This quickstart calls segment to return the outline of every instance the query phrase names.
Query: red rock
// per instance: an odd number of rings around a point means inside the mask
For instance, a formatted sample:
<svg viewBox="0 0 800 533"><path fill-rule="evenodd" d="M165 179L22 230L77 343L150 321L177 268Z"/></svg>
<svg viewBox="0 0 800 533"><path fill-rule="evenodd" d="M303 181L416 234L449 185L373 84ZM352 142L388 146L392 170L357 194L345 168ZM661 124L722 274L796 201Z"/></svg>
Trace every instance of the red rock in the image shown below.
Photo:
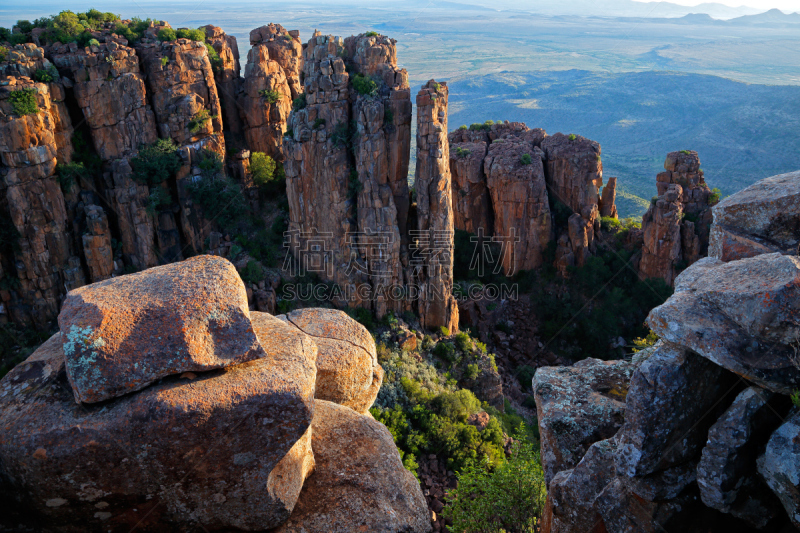
<svg viewBox="0 0 800 533"><path fill-rule="evenodd" d="M141 389L162 377L183 372L215 369L263 357L264 353L252 329L244 287L234 266L226 260L212 256L198 256L188 260L93 284L70 292L59 316L67 373L76 401L89 403L101 401Z"/></svg>

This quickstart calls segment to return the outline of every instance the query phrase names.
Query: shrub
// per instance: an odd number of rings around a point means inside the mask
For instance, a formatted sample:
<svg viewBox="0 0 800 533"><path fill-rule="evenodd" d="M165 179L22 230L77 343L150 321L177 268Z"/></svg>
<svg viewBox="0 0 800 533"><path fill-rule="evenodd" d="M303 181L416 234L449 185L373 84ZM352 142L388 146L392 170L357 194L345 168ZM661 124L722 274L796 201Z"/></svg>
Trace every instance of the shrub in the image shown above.
<svg viewBox="0 0 800 533"><path fill-rule="evenodd" d="M468 334L464 332L460 332L455 335L454 339L456 347L461 351L467 353L473 350L473 344L472 340Z"/></svg>
<svg viewBox="0 0 800 533"><path fill-rule="evenodd" d="M164 67L168 64L170 60L169 57L165 56L163 56L160 61L161 62L161 66Z"/></svg>
<svg viewBox="0 0 800 533"><path fill-rule="evenodd" d="M322 127L326 124L326 119L321 118L317 118L316 120L315 118L312 128L314 130L316 130Z"/></svg>
<svg viewBox="0 0 800 533"><path fill-rule="evenodd" d="M0 46L0 62L5 62L7 58L8 52L8 48L4 46ZM0 42L1 42L7 39L0 38Z"/></svg>
<svg viewBox="0 0 800 533"><path fill-rule="evenodd" d="M532 163L532 158L530 154L525 153L521 155L520 159L520 163L523 165L528 165Z"/></svg>
<svg viewBox="0 0 800 533"><path fill-rule="evenodd" d="M120 23L115 25L114 32L128 40L131 45L135 44L140 39L144 32L150 25L152 19L141 19L137 17L133 17L128 24Z"/></svg>
<svg viewBox="0 0 800 533"><path fill-rule="evenodd" d="M575 141L577 137L575 134L570 134L568 138L569 138L570 141Z"/></svg>
<svg viewBox="0 0 800 533"><path fill-rule="evenodd" d="M69 163L58 163L56 167L57 180L61 188L64 193L69 193L76 182L83 177L88 178L90 174L89 170L85 166L83 162L73 161Z"/></svg>
<svg viewBox="0 0 800 533"><path fill-rule="evenodd" d="M151 145L141 147L137 156L129 160L133 171L132 176L136 181L153 186L162 182L175 175L181 166L181 159L178 153L178 148L171 139L160 139Z"/></svg>
<svg viewBox="0 0 800 533"><path fill-rule="evenodd" d="M681 150L680 153L685 155L689 155L692 153L688 150Z"/></svg>
<svg viewBox="0 0 800 533"><path fill-rule="evenodd" d="M301 110L305 108L307 104L306 99L306 95L307 94L303 93L293 100L292 105L293 110L297 111Z"/></svg>
<svg viewBox="0 0 800 533"><path fill-rule="evenodd" d="M94 38L91 38L87 43L88 46L99 46L99 44L100 44L98 40Z"/></svg>
<svg viewBox="0 0 800 533"><path fill-rule="evenodd" d="M438 330L439 334L446 337L450 335L450 332L448 328L444 326L440 326Z"/></svg>
<svg viewBox="0 0 800 533"><path fill-rule="evenodd" d="M34 80L38 82L46 83L50 83L58 79L59 75L57 70L52 64L46 69L38 69L34 74Z"/></svg>
<svg viewBox="0 0 800 533"><path fill-rule="evenodd" d="M177 38L183 38L188 39L192 41L196 41L205 42L206 36L204 31L199 29L181 29L176 32Z"/></svg>
<svg viewBox="0 0 800 533"><path fill-rule="evenodd" d="M159 30L157 35L157 39L162 42L169 41L173 41L177 39L177 35L174 29L168 28L163 28Z"/></svg>
<svg viewBox="0 0 800 533"><path fill-rule="evenodd" d="M657 204L658 200L659 197L656 195L651 198L651 206L655 206Z"/></svg>
<svg viewBox="0 0 800 533"><path fill-rule="evenodd" d="M800 390L794 390L790 396L791 401L795 408L796 407L800 407Z"/></svg>
<svg viewBox="0 0 800 533"><path fill-rule="evenodd" d="M719 202L721 198L721 192L719 188L713 188L710 195L708 200L710 205L713 205Z"/></svg>
<svg viewBox="0 0 800 533"><path fill-rule="evenodd" d="M242 220L245 213L242 208L246 203L238 184L228 178L220 177L218 178L205 178L190 184L187 188L193 199L202 209L205 218L216 221L223 230L233 231Z"/></svg>
<svg viewBox="0 0 800 533"><path fill-rule="evenodd" d="M489 463L470 465L458 474L458 486L448 493L443 515L453 522L449 530L469 533L478 533L499 531L520 532L531 532L538 531L546 497L546 489L543 472L535 445L526 438L525 429L523 426L516 434L510 458L491 472Z"/></svg>
<svg viewBox="0 0 800 533"><path fill-rule="evenodd" d="M265 276L264 269L260 263L250 260L241 271L240 274L241 279L246 283L252 284L256 284L263 280Z"/></svg>
<svg viewBox="0 0 800 533"><path fill-rule="evenodd" d="M152 188L151 187L146 210L149 214L153 215L162 210L169 208L172 204L172 198L168 190L160 186L156 186Z"/></svg>
<svg viewBox="0 0 800 533"><path fill-rule="evenodd" d="M432 353L435 356L450 363L455 362L457 358L455 348L452 343L446 342L439 342L435 347Z"/></svg>
<svg viewBox="0 0 800 533"><path fill-rule="evenodd" d="M26 115L35 114L39 111L37 100L37 91L33 88L24 88L26 89L15 90L10 93L9 97L14 113L21 117Z"/></svg>
<svg viewBox="0 0 800 533"><path fill-rule="evenodd" d="M367 37L374 37L379 36L379 33L374 31L369 31L365 33L366 38Z"/></svg>
<svg viewBox="0 0 800 533"><path fill-rule="evenodd" d="M618 230L622 228L622 224L619 219L614 217L606 216L601 218L601 230L606 231Z"/></svg>
<svg viewBox="0 0 800 533"><path fill-rule="evenodd" d="M282 166L274 161L274 159L263 153L255 152L251 154L250 163L250 170L253 176L254 183L266 192L277 192L281 190L285 183L285 173Z"/></svg>
<svg viewBox="0 0 800 533"><path fill-rule="evenodd" d="M465 370L464 375L465 379L473 380L477 378L480 372L479 365L472 363L474 364L468 364Z"/></svg>
<svg viewBox="0 0 800 533"><path fill-rule="evenodd" d="M656 344L660 338L656 335L651 329L645 337L640 337L634 338L632 342L633 346L632 349L633 353L637 353Z"/></svg>
<svg viewBox="0 0 800 533"><path fill-rule="evenodd" d="M190 120L188 124L188 131L194 135L198 133L208 122L216 118L216 115L210 115L207 109L203 108Z"/></svg>
<svg viewBox="0 0 800 533"><path fill-rule="evenodd" d="M356 74L352 79L353 88L357 91L356 92L362 95L373 95L378 91L378 86L376 82L370 78L361 74Z"/></svg>
<svg viewBox="0 0 800 533"><path fill-rule="evenodd" d="M199 158L198 165L203 176L208 179L217 176L222 171L223 163L221 156L217 153L211 150L204 148L198 154Z"/></svg>
<svg viewBox="0 0 800 533"><path fill-rule="evenodd" d="M469 126L469 131L489 131L494 123L494 120L488 120L483 123L474 123Z"/></svg>
<svg viewBox="0 0 800 533"><path fill-rule="evenodd" d="M206 42L205 46L207 50L212 69L215 72L219 71L222 65L222 60L218 53L215 49L210 43Z"/></svg>
<svg viewBox="0 0 800 533"><path fill-rule="evenodd" d="M281 99L281 95L278 91L265 89L259 91L259 95L264 98L270 104L275 104Z"/></svg>
<svg viewBox="0 0 800 533"><path fill-rule="evenodd" d="M459 126L458 130L466 130L469 128L465 125L460 125L462 126Z"/></svg>
<svg viewBox="0 0 800 533"><path fill-rule="evenodd" d="M388 125L388 124L392 124L394 120L394 114L392 109L387 107L385 110L384 115L384 123Z"/></svg>
<svg viewBox="0 0 800 533"><path fill-rule="evenodd" d="M456 147L455 153L458 158L463 158L468 156L471 154L471 150L465 149L461 147Z"/></svg>

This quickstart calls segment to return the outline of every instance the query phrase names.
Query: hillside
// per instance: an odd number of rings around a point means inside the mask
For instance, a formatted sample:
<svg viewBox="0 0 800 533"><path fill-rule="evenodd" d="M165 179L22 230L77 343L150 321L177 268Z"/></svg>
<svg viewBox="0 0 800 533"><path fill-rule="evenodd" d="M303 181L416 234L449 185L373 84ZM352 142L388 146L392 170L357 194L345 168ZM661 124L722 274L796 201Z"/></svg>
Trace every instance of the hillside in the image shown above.
<svg viewBox="0 0 800 533"><path fill-rule="evenodd" d="M655 175L663 169L664 154L673 150L692 149L699 153L707 181L725 196L744 188L766 175L780 174L800 168L800 139L788 133L800 128L800 117L787 110L800 108L800 87L746 84L714 76L666 72L608 74L572 70L559 72L504 73L451 80L450 129L462 124L502 119L522 121L532 127L541 127L551 134L577 132L602 144L604 176L619 176L619 188L624 194L617 201L621 216L641 216L647 205L624 197L629 193L648 200L655 194Z"/></svg>

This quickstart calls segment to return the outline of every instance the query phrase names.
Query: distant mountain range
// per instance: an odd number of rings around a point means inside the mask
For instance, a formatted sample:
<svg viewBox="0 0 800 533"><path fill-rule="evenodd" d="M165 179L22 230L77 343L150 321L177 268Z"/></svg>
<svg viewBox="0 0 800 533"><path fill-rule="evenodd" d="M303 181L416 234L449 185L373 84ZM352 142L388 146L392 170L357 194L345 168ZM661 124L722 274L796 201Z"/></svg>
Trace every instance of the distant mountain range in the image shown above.
<svg viewBox="0 0 800 533"><path fill-rule="evenodd" d="M778 9L772 9L763 13L752 15L747 15L725 20L715 18L706 13L691 13L681 17L663 18L617 17L617 20L629 22L639 22L698 25L742 26L761 27L785 27L795 25L800 25L800 13L784 13Z"/></svg>

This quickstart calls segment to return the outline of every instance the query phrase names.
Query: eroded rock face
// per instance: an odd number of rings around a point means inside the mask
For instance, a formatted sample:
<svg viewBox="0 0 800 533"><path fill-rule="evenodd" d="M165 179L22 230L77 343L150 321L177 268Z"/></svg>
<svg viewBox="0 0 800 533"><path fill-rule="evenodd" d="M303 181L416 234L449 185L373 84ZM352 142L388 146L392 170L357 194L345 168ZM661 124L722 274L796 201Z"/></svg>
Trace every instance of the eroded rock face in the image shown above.
<svg viewBox="0 0 800 533"><path fill-rule="evenodd" d="M217 53L220 59L219 65L212 64L216 86L222 109L222 117L225 130L235 135L242 134L242 120L240 116L238 104L238 96L241 86L239 52L236 37L232 35L228 35L219 27L210 24L201 28L205 31L207 40Z"/></svg>
<svg viewBox="0 0 800 533"><path fill-rule="evenodd" d="M318 308L311 308L294 311L277 317L311 337L318 347L316 387L315 398L343 405L361 413L367 413L377 397L383 378L383 370L377 360L375 343L369 331L342 311Z"/></svg>
<svg viewBox="0 0 800 533"><path fill-rule="evenodd" d="M53 62L63 74L69 73L74 84L74 95L92 132L92 140L97 153L104 161L127 156L137 151L140 145L153 143L157 139L155 117L147 102L145 85L135 50L127 46L125 39L108 36L105 42L97 46L79 49L66 45L54 46L51 51Z"/></svg>
<svg viewBox="0 0 800 533"><path fill-rule="evenodd" d="M628 392L628 384L634 369L633 364L624 361L606 362L590 358L578 362L570 367L545 367L538 369L534 377L532 386L536 403L540 430L543 468L548 485L558 472L575 467L593 443L614 436L621 426L625 416L625 399Z"/></svg>
<svg viewBox="0 0 800 533"><path fill-rule="evenodd" d="M510 275L520 270L536 268L542 264L544 252L553 235L547 189L542 161L543 152L529 142L509 134L493 141L489 147L484 163L484 171L487 177L487 187L491 195L494 214L494 233L503 239L502 261L505 273Z"/></svg>
<svg viewBox="0 0 800 533"><path fill-rule="evenodd" d="M800 211L800 172L794 172L764 179L726 198L714 207L714 223L711 229L709 256L728 261L769 253L777 252L790 255L797 255L800 241L800 222L798 218Z"/></svg>
<svg viewBox="0 0 800 533"><path fill-rule="evenodd" d="M660 341L650 356L633 374L627 398L625 421L617 437L619 445L617 465L619 474L631 478L655 473L686 462L696 455L704 445L708 429L733 398L727 398L735 391L738 381L736 376L708 360L677 345Z"/></svg>
<svg viewBox="0 0 800 533"><path fill-rule="evenodd" d="M13 265L15 271L4 274L18 278L19 287L9 286L13 291L2 290L4 303L15 323L42 327L57 316L59 307L66 292L85 283L84 275L74 247L63 193L55 175L58 147L56 139L56 122L53 117L50 91L48 85L34 82L27 78L7 77L4 86L0 87L0 174L4 198L10 222L17 234ZM10 99L16 91L32 92L38 109L35 113L21 116L16 113ZM10 245L14 238L9 227L7 231Z"/></svg>
<svg viewBox="0 0 800 533"><path fill-rule="evenodd" d="M293 99L301 92L299 74L303 64L301 43L297 35L293 36L281 26L271 24L252 31L250 37L252 47L248 54L242 93L239 100L241 106L240 115L244 123L245 138L250 151L262 152L278 160L284 159L281 148Z"/></svg>
<svg viewBox="0 0 800 533"><path fill-rule="evenodd" d="M746 521L753 527L763 530L779 515L780 504L771 492L757 476L755 463L752 459L764 445L772 432L780 425L790 406L789 398L755 387L749 387L740 393L728 409L709 430L708 441L702 452L702 458L697 467L697 480L703 504Z"/></svg>
<svg viewBox="0 0 800 533"><path fill-rule="evenodd" d="M664 165L665 171L657 175L658 197L653 202L643 218L642 229L645 234L639 271L642 278L662 278L671 285L679 272L708 254L710 228L712 219L711 200L711 191L705 182L697 152L691 151L669 152Z"/></svg>
<svg viewBox="0 0 800 533"><path fill-rule="evenodd" d="M102 281L111 277L114 272L114 264L111 234L106 214L102 207L95 205L89 205L84 207L87 230L81 237L85 258L89 269L92 282Z"/></svg>
<svg viewBox="0 0 800 533"><path fill-rule="evenodd" d="M57 527L64 531L106 530L158 525L183 529L199 524L207 529L230 528L256 531L279 525L288 518L306 476L313 466L310 425L314 411L314 354L312 343L286 345L268 342L274 334L270 331L262 333L269 357L215 371L170 377L141 391L108 401L97 407L75 404L66 373L61 334L57 334L0 381L0 423L5 429L0 435L0 469L14 500L39 527ZM273 324L285 330L292 331L283 324Z"/></svg>
<svg viewBox="0 0 800 533"><path fill-rule="evenodd" d="M418 482L410 472L404 468L392 438L386 427L372 418L331 402L316 400L311 433L316 465L315 471L306 482L290 518L276 533L348 533L359 530L393 533L431 532L430 514Z"/></svg>
<svg viewBox="0 0 800 533"><path fill-rule="evenodd" d="M213 256L198 256L188 260L109 280L71 291L68 295L59 318L66 361L66 371L77 402L91 403L109 399L143 388L162 377L188 371L198 371L224 367L264 357L250 321L245 289L234 266L227 260Z"/></svg>
<svg viewBox="0 0 800 533"><path fill-rule="evenodd" d="M795 411L770 437L763 455L758 458L757 464L758 472L766 483L779 498L794 527L800 527L800 463L797 459L800 455L800 413Z"/></svg>
<svg viewBox="0 0 800 533"><path fill-rule="evenodd" d="M429 329L444 327L452 333L457 332L459 323L458 306L452 294L453 284L453 246L454 224L451 181L449 166L449 145L447 139L447 119L448 89L446 84L430 80L417 95L417 147L415 188L417 192L417 231L414 236L418 240L416 250L420 255L415 258L416 276L422 292L419 304L420 324Z"/></svg>
<svg viewBox="0 0 800 533"><path fill-rule="evenodd" d="M488 237L494 234L494 219L491 203L491 198L486 188L486 180L483 161L487 153L487 140L478 138L474 140L462 133L461 129L449 134L450 169L452 181L452 196L455 228L475 234L481 232Z"/></svg>
<svg viewBox="0 0 800 533"><path fill-rule="evenodd" d="M800 386L800 371L793 361L794 353L792 346L799 334L796 305L800 267L800 258L773 253L726 263L709 258L695 264L678 277L674 296L649 314L648 323L653 331L670 342L683 345L713 362L767 389L786 394Z"/></svg>

